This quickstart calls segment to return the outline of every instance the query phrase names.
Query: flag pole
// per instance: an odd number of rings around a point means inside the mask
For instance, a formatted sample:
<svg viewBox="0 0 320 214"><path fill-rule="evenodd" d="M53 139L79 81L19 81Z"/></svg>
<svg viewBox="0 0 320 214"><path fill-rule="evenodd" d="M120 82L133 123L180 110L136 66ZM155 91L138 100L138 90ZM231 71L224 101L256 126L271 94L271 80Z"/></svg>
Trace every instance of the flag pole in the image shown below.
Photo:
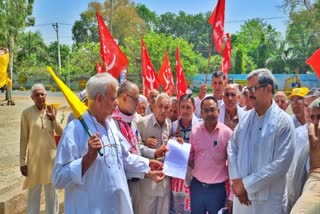
<svg viewBox="0 0 320 214"><path fill-rule="evenodd" d="M208 56L208 62L206 70L206 74L204 82L204 84L206 84L208 76L209 69L211 56L212 47L213 43L213 39L211 38L210 37L210 42Z"/></svg>

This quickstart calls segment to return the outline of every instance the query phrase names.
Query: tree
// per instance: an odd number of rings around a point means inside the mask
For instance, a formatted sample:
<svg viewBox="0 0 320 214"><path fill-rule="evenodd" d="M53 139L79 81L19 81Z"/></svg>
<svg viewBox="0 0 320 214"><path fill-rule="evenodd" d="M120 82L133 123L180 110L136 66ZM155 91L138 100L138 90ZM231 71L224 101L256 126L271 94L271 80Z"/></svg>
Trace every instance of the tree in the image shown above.
<svg viewBox="0 0 320 214"><path fill-rule="evenodd" d="M155 31L157 26L159 25L159 19L155 12L152 11L143 4L138 3L136 6L136 10L139 16L144 20L147 25L148 31Z"/></svg>
<svg viewBox="0 0 320 214"><path fill-rule="evenodd" d="M0 46L8 47L10 54L9 72L9 76L12 80L13 74L13 64L15 49L15 41L18 34L28 25L34 25L34 19L31 15L34 1L32 0L24 1L26 0L8 0L4 1L1 1L0 14L1 19L0 24ZM8 104L13 103L11 99L11 90L7 91L6 97L8 100Z"/></svg>
<svg viewBox="0 0 320 214"><path fill-rule="evenodd" d="M271 55L273 50L277 47L279 41L281 41L281 34L278 32L270 25L260 19L252 19L247 21L242 25L240 30L236 37L236 40L234 45L241 44L243 48L243 55L248 61L248 65L251 64L251 58L255 65L249 67L257 67L258 61L258 48L261 43L261 39L264 37L265 46L263 52L267 55L263 57L266 59Z"/></svg>
<svg viewBox="0 0 320 214"><path fill-rule="evenodd" d="M237 74L242 74L244 70L243 67L243 53L242 46L240 45L236 48L235 53L234 68L231 70L235 71L233 72Z"/></svg>
<svg viewBox="0 0 320 214"><path fill-rule="evenodd" d="M257 67L260 68L264 68L265 66L267 54L267 47L265 43L265 38L264 33L262 33L260 43L258 47L257 60Z"/></svg>
<svg viewBox="0 0 320 214"><path fill-rule="evenodd" d="M69 46L68 46L64 44L60 44L60 53L61 63L61 67L66 67L67 65L67 59L69 55L71 50L70 50ZM55 42L51 42L48 48L48 52L53 61L54 66L55 65L58 65L58 54L57 45L57 41L53 41Z"/></svg>
<svg viewBox="0 0 320 214"><path fill-rule="evenodd" d="M145 22L140 18L135 8L134 3L130 0L116 0L112 6L112 23L110 23L110 1L106 0L103 4L96 2L90 2L88 6L88 10L84 11L80 16L80 20L76 21L72 29L73 35L73 39L75 40L76 44L88 42L99 42L98 25L97 27L96 12L98 11L104 19L108 27L111 32L112 36L119 41L119 44L124 44L124 37L140 37L145 34L147 30L147 26Z"/></svg>
<svg viewBox="0 0 320 214"><path fill-rule="evenodd" d="M88 78L96 73L96 71L95 66L96 62L100 62L100 48L99 43L95 43L91 42L92 43L81 43L73 47L72 53L70 59L70 74L71 78L88 77Z"/></svg>
<svg viewBox="0 0 320 214"><path fill-rule="evenodd" d="M23 32L17 36L16 43L16 50L17 50L15 63L14 64L14 69L17 75L21 77L27 77L32 75L38 71L40 67L44 67L47 65L52 63L52 59L48 53L48 49L41 36L39 32Z"/></svg>
<svg viewBox="0 0 320 214"><path fill-rule="evenodd" d="M312 12L305 10L290 14L290 21L286 33L286 39L288 43L290 48L292 49L292 53L295 57L298 63L295 69L295 73L305 73L309 68L307 64L305 64L305 60L312 55L315 50L320 47L320 40L319 36L320 30L319 31L320 26L317 17L320 12L320 5L319 8L315 7Z"/></svg>
<svg viewBox="0 0 320 214"><path fill-rule="evenodd" d="M190 80L191 77L197 73L202 73L206 71L207 60L198 53L193 51L192 46L185 40L181 38L175 38L172 36L167 36L164 34L158 34L154 32L150 32L144 36L144 40L149 54L154 67L156 71L160 69L165 49L167 49L173 74L175 77L175 53L177 45L180 49L181 56L181 61L185 72L186 78ZM128 68L128 76L141 74L141 46L139 38L132 38L130 37L125 40L125 45L122 49L126 55L128 59L129 63Z"/></svg>

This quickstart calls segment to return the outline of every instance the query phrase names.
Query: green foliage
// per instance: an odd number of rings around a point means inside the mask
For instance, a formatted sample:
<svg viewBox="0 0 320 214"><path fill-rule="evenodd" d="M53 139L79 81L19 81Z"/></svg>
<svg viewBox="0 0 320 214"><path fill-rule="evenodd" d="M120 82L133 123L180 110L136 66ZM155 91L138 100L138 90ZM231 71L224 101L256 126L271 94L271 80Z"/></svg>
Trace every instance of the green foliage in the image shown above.
<svg viewBox="0 0 320 214"><path fill-rule="evenodd" d="M95 66L96 61L98 61L100 65L101 64L99 60L100 58L100 48L99 43L95 43L91 42L93 43L82 43L75 46L74 45L70 59L70 73L71 79L77 79L83 77L89 77L95 74L96 73ZM64 68L63 72L65 72L63 74L66 78L66 73L67 69Z"/></svg>
<svg viewBox="0 0 320 214"><path fill-rule="evenodd" d="M67 58L70 53L71 50L70 50L69 46L62 44L60 44L60 53L61 63L61 67L66 67L67 65ZM55 41L53 42L51 42L48 48L48 52L50 56L54 61L55 62L53 63L58 65L58 51L57 42Z"/></svg>
<svg viewBox="0 0 320 214"><path fill-rule="evenodd" d="M90 2L87 10L80 14L80 20L77 20L72 28L73 38L75 40L76 44L88 42L99 42L99 35L97 22L96 15L97 10L104 19L107 26L109 30L114 38L118 39L119 44L124 44L124 39L127 37L137 37L141 36L146 33L147 29L147 25L139 16L132 1L130 0L121 0L113 1L112 10L112 18L110 21L110 10L111 6L109 0L105 0L104 4L97 2Z"/></svg>
<svg viewBox="0 0 320 214"><path fill-rule="evenodd" d="M234 67L232 69L235 74L242 74L244 70L243 61L243 53L242 46L240 45L236 48L235 53Z"/></svg>
<svg viewBox="0 0 320 214"><path fill-rule="evenodd" d="M267 47L265 41L265 37L263 33L262 32L260 43L258 47L257 62L257 67L260 68L264 68L265 66L267 54Z"/></svg>
<svg viewBox="0 0 320 214"><path fill-rule="evenodd" d="M182 65L186 75L186 78L189 79L194 75L201 72L202 74L205 70L206 66L206 60L200 54L193 51L192 49L192 45L188 43L188 42L181 38L175 38L172 36L167 36L164 34L158 34L154 32L149 32L144 38L145 44L154 67L157 72L160 69L163 59L165 49L167 49L173 74L175 77L175 59L176 47L180 48L180 56ZM125 43L123 50L128 58L129 62L128 73L141 73L141 40L134 38L126 38Z"/></svg>

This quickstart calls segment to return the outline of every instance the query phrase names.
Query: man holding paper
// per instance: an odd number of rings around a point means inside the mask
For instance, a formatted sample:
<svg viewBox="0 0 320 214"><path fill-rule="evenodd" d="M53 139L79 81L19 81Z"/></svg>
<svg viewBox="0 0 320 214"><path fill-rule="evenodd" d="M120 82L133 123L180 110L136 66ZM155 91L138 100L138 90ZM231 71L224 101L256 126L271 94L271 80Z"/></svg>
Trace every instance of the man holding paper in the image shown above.
<svg viewBox="0 0 320 214"><path fill-rule="evenodd" d="M227 195L226 193L225 182L228 175L228 170L226 165L227 157L227 146L232 134L232 130L228 127L218 121L219 111L217 100L212 96L207 96L201 103L201 115L204 121L193 127L190 135L191 151L190 150L189 165L191 166L193 179L192 179L190 188L191 192L191 213L218 213L219 210L224 207Z"/></svg>
<svg viewBox="0 0 320 214"><path fill-rule="evenodd" d="M157 96L152 114L146 116L137 122L137 126L141 136L143 143L147 146L154 149L165 148L169 138L171 127L172 126L171 121L167 118L170 106L170 97L166 93L162 93ZM157 183L149 179L145 179L140 181L141 186L140 192L141 196L138 211L135 213L142 214L146 213L151 214L155 214L159 213L164 214L169 213L170 191L170 179L166 176L161 182ZM166 150L163 150L162 154L159 156L155 154L155 158L159 158L165 155Z"/></svg>

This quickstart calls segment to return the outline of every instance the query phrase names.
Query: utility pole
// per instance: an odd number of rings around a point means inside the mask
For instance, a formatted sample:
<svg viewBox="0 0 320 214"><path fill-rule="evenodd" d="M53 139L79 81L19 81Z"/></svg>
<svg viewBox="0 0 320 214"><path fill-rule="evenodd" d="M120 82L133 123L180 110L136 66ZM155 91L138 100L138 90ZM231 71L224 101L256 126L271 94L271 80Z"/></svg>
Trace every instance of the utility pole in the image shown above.
<svg viewBox="0 0 320 214"><path fill-rule="evenodd" d="M112 10L113 0L110 0L110 23L109 21L110 26L109 27L111 35L112 33Z"/></svg>
<svg viewBox="0 0 320 214"><path fill-rule="evenodd" d="M70 54L69 56L70 52L67 57L68 65L68 86L70 89L70 71L69 68L70 70L69 66L70 58Z"/></svg>
<svg viewBox="0 0 320 214"><path fill-rule="evenodd" d="M59 37L59 28L58 23L54 23L56 24L52 24L52 26L56 32L57 38L58 54L58 60L59 70L59 74L61 74L61 61L60 52Z"/></svg>

